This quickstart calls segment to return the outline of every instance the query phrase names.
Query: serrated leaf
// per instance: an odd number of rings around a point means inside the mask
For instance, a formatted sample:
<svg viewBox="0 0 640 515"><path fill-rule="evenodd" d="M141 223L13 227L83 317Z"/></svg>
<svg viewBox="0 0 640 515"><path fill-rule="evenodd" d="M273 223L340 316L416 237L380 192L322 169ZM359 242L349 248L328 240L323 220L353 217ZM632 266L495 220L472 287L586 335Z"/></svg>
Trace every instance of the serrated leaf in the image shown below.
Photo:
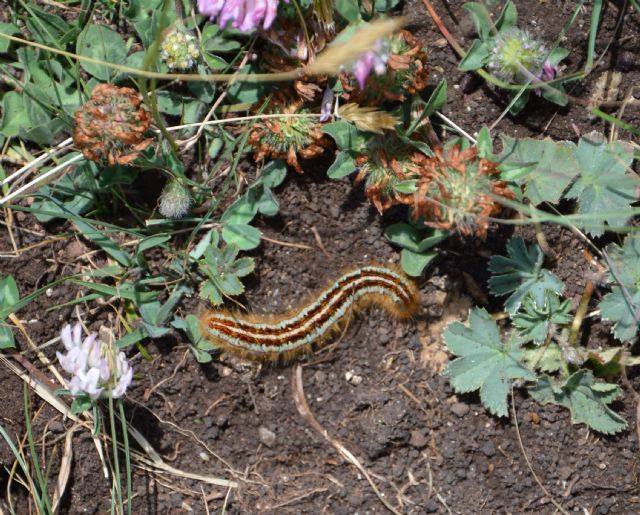
<svg viewBox="0 0 640 515"><path fill-rule="evenodd" d="M567 325L572 321L571 310L571 302L569 298L561 302L559 297L554 293L549 293L546 301L542 307L540 307L532 301L531 297L525 297L519 312L514 315L512 319L513 325L518 328L520 336L524 337L529 341L539 344L545 341L549 332L551 324Z"/></svg>
<svg viewBox="0 0 640 515"><path fill-rule="evenodd" d="M512 238L507 244L508 257L502 256L492 256L489 265L489 269L492 273L489 283L491 294L502 295L511 294L505 302L505 310L513 315L518 311L524 298L529 295L537 308L544 309L548 293L561 294L564 288L562 281L549 271L542 268L544 256L538 244L532 244L528 249L521 238Z"/></svg>
<svg viewBox="0 0 640 515"><path fill-rule="evenodd" d="M535 400L542 404L556 404L565 407L570 410L572 423L576 424L585 423L591 428L602 433L611 434L624 430L627 426L626 421L607 406L620 395L620 388L613 384L601 383L596 383L590 370L580 370L571 376L563 383L556 383L554 379L546 375L541 378L535 386L529 388L529 392Z"/></svg>
<svg viewBox="0 0 640 515"><path fill-rule="evenodd" d="M525 349L524 354L524 361L530 369L536 369L543 372L552 373L562 370L567 365L563 357L562 350L557 343L552 341L548 345L540 347L534 347Z"/></svg>
<svg viewBox="0 0 640 515"><path fill-rule="evenodd" d="M613 329L614 336L622 341L630 341L636 336L639 326L638 320L640 316L640 239L629 235L621 248L614 244L607 247L610 268L608 276L614 284L609 294L605 295L599 306L601 315L604 320L615 322Z"/></svg>
<svg viewBox="0 0 640 515"><path fill-rule="evenodd" d="M597 133L592 133L579 140L575 153L581 172L579 177L567 193L565 197L578 200L578 212L588 217L582 225L591 235L601 236L607 227L618 228L624 227L633 212L630 204L638 199L637 191L640 184L640 179L628 169L633 161L633 147L626 142L618 141L608 143L604 137Z"/></svg>
<svg viewBox="0 0 640 515"><path fill-rule="evenodd" d="M450 377L451 384L456 392L463 393L479 390L482 403L492 413L498 416L508 416L507 399L512 379L534 380L536 375L522 364L523 352L518 341L513 339L504 344L501 339L498 326L488 313L482 309L475 308L470 311L468 328L459 322L451 323L443 333L445 344L452 353L459 356L446 367L445 374Z"/></svg>
<svg viewBox="0 0 640 515"><path fill-rule="evenodd" d="M517 178L520 182L525 184L525 194L535 206L543 202L557 203L563 194L579 171L579 166L574 152L575 146L572 142L557 142L550 139L536 140L529 138L518 139L502 136L503 151L496 159L501 163L500 168L510 170L510 179ZM513 170L521 170L520 174L515 174Z"/></svg>

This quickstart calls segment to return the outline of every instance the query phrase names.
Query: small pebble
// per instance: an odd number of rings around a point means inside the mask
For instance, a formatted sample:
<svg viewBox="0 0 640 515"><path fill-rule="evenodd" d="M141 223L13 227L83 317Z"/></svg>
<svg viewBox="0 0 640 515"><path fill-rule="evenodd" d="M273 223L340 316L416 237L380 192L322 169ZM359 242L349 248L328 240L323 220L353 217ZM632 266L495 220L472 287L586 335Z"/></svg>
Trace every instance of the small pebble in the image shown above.
<svg viewBox="0 0 640 515"><path fill-rule="evenodd" d="M417 430L413 430L410 437L409 444L414 447L420 449L426 447L428 443L428 439L424 431Z"/></svg>
<svg viewBox="0 0 640 515"><path fill-rule="evenodd" d="M259 429L259 438L261 443L270 448L275 444L276 438L276 434L262 425Z"/></svg>
<svg viewBox="0 0 640 515"><path fill-rule="evenodd" d="M450 408L452 413L461 418L468 414L470 410L470 408L467 404L459 402L455 402Z"/></svg>

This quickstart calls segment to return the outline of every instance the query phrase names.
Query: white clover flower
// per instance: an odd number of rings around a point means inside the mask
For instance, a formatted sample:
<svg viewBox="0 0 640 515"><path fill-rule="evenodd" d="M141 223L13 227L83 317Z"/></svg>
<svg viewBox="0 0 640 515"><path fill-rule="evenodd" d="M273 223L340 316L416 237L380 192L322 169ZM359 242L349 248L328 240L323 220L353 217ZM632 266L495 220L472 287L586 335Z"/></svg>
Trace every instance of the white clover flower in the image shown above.
<svg viewBox="0 0 640 515"><path fill-rule="evenodd" d="M162 41L160 55L167 65L172 70L186 70L192 68L197 62L200 56L197 40L193 35L179 28L175 28L168 32Z"/></svg>
<svg viewBox="0 0 640 515"><path fill-rule="evenodd" d="M69 389L72 395L76 396L86 393L93 399L97 399L105 392L110 392L113 398L119 398L125 393L133 378L133 370L129 364L124 353L118 351L113 345L101 342L94 333L82 340L82 326L78 323L72 329L70 325L66 325L61 331L61 339L67 351L66 355L56 351L57 357L63 369L73 376L69 383Z"/></svg>

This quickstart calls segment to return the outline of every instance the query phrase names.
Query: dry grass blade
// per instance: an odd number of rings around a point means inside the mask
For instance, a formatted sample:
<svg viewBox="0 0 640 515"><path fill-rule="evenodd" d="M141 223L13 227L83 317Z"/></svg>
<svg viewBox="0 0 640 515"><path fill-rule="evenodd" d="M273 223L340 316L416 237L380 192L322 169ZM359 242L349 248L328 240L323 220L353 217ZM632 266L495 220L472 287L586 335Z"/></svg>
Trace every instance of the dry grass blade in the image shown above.
<svg viewBox="0 0 640 515"><path fill-rule="evenodd" d="M362 107L354 103L349 103L339 107L338 115L345 120L351 122L360 130L373 132L378 134L382 134L384 130L393 130L395 126L399 123L399 119L386 111L380 110L375 107Z"/></svg>
<svg viewBox="0 0 640 515"><path fill-rule="evenodd" d="M356 31L351 38L344 42L332 45L318 55L317 59L312 63L303 69L306 75L334 75L338 73L342 67L347 66L357 60L361 54L373 48L377 40L386 36L401 28L406 23L406 19L402 17L396 17L377 20Z"/></svg>
<svg viewBox="0 0 640 515"><path fill-rule="evenodd" d="M318 433L334 447L342 457L355 466L358 470L368 481L381 503L391 512L397 515L401 513L389 503L373 482L369 473L355 456L339 441L330 435L326 429L321 425L315 417L308 404L303 390L302 373L302 368L300 364L296 364L292 371L292 391L294 402L299 413Z"/></svg>
<svg viewBox="0 0 640 515"><path fill-rule="evenodd" d="M72 441L73 435L78 426L74 425L67 433L65 439L64 450L60 465L60 469L57 480L55 489L52 498L52 507L54 514L58 509L58 505L65 492L71 472L71 464L73 460L73 450Z"/></svg>
<svg viewBox="0 0 640 515"><path fill-rule="evenodd" d="M524 447L519 428L513 386L511 389L511 395L512 409L515 427L520 449L527 465L534 479L545 495L557 509L560 512L564 515L568 515L568 513L552 496L540 479L534 470Z"/></svg>

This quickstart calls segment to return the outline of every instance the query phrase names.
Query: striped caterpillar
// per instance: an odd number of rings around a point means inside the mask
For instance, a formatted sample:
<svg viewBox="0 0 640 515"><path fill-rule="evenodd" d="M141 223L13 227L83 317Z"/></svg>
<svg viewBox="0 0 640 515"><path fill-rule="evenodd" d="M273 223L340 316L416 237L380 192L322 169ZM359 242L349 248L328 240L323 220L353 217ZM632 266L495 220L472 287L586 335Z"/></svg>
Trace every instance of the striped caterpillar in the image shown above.
<svg viewBox="0 0 640 515"><path fill-rule="evenodd" d="M322 290L309 302L300 307L280 315L257 315L225 311L207 311L200 317L203 335L217 347L242 357L263 362L273 362L288 361L302 355L311 353L314 349L326 343L337 333L348 324L357 312L372 305L379 305L397 319L409 318L419 310L419 294L415 284L398 269L387 266L373 264L347 271L342 276Z"/></svg>

